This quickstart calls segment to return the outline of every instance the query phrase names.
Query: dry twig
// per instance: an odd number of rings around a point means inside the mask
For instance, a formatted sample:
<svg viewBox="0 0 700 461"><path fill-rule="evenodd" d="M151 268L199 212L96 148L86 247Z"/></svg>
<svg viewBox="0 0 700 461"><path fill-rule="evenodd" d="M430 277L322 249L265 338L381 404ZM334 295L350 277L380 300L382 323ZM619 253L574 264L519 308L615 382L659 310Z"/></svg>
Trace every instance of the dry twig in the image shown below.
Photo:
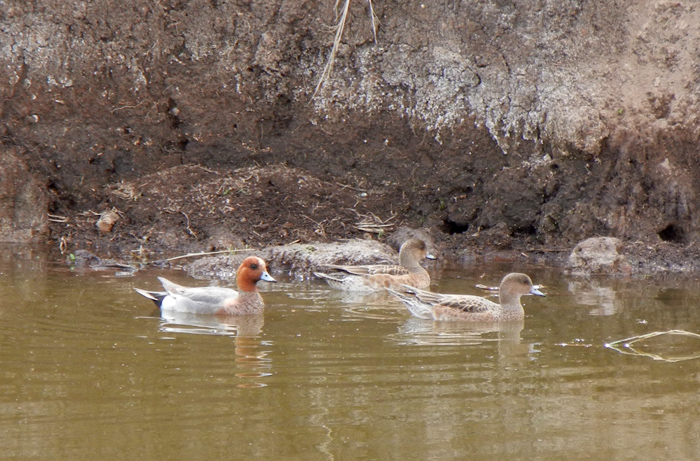
<svg viewBox="0 0 700 461"><path fill-rule="evenodd" d="M49 222L53 222L60 223L65 223L69 221L68 217L50 214L47 214Z"/></svg>
<svg viewBox="0 0 700 461"><path fill-rule="evenodd" d="M343 34L347 20L350 4L350 0L345 0L340 17L335 27L336 32L331 53L317 85L311 99L313 100L319 92L325 82L329 77L332 71L334 63ZM373 9L373 0L368 0L373 34L375 43L377 42L377 25L378 21ZM336 17L339 17L337 12L340 0L336 0L335 8L336 10Z"/></svg>
<svg viewBox="0 0 700 461"><path fill-rule="evenodd" d="M235 250L231 249L229 250L224 250L208 252L190 253L183 255L167 258L166 261L172 261L191 257L204 256L219 254L227 254L241 252L253 251L253 249L241 249Z"/></svg>
<svg viewBox="0 0 700 461"><path fill-rule="evenodd" d="M363 219L355 224L356 228L364 232L382 234L394 229L395 223L388 222L392 220L397 216L393 213L387 220L383 220L370 212L368 215L357 215L363 218Z"/></svg>

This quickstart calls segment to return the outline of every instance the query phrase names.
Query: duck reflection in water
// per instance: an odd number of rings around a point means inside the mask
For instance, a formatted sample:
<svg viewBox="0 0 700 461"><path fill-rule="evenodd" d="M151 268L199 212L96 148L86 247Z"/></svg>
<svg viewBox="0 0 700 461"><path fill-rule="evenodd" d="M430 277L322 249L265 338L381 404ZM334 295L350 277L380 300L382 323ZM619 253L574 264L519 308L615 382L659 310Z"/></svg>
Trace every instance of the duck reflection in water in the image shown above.
<svg viewBox="0 0 700 461"><path fill-rule="evenodd" d="M506 357L527 356L532 352L530 346L522 342L521 333L524 328L524 319L498 323L490 322L470 322L436 321L430 322L410 316L399 328L398 338L401 343L409 345L456 346L479 346L496 343L498 347L499 356Z"/></svg>
<svg viewBox="0 0 700 461"><path fill-rule="evenodd" d="M261 335L264 322L264 315L244 315L240 316L228 315L203 315L184 312L166 311L156 311L153 315L161 318L160 331L174 333L182 333L244 337L252 337Z"/></svg>
<svg viewBox="0 0 700 461"><path fill-rule="evenodd" d="M264 315L243 315L239 316L227 315L205 315L168 311L157 311L152 315L161 319L159 330L166 333L224 336L234 336L235 352L235 376L243 380L236 385L240 387L263 387L268 386L260 379L271 375L272 360L266 356L269 351L262 348L261 339L264 323Z"/></svg>

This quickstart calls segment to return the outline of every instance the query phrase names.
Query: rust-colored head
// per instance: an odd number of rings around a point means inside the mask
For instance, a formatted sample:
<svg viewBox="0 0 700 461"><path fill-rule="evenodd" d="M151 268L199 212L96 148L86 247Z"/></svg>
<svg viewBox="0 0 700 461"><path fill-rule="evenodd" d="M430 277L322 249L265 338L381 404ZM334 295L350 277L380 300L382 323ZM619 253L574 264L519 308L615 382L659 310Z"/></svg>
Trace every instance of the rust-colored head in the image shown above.
<svg viewBox="0 0 700 461"><path fill-rule="evenodd" d="M271 282L277 282L267 271L267 269L265 261L258 257L251 256L245 259L238 268L236 279L239 290L242 291L252 292L257 291L256 283L261 280Z"/></svg>

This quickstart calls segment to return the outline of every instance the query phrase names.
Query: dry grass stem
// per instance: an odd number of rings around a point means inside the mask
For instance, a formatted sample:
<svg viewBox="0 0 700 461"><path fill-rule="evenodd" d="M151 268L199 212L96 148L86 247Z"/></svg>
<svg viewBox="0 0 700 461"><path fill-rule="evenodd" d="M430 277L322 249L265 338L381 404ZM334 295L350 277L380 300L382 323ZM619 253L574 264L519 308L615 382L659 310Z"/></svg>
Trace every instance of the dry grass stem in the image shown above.
<svg viewBox="0 0 700 461"><path fill-rule="evenodd" d="M197 234L194 231L190 226L190 220L188 215L184 212L180 211L181 214L185 217L186 221L186 229L187 231L192 237L197 238Z"/></svg>
<svg viewBox="0 0 700 461"><path fill-rule="evenodd" d="M167 258L166 261L172 261L191 257L206 256L220 254L227 254L241 252L253 251L253 249L239 249L235 250L231 249L229 250L225 250L206 252L190 253L183 255Z"/></svg>
<svg viewBox="0 0 700 461"><path fill-rule="evenodd" d="M342 13L336 26L336 33L331 53L317 85L311 99L314 99L329 76L331 74L334 62L343 33L346 22L350 4L350 0L345 0L345 2Z"/></svg>
<svg viewBox="0 0 700 461"><path fill-rule="evenodd" d="M496 286L489 286L481 284L476 284L475 287L484 290L489 291L496 292L500 291L500 287Z"/></svg>
<svg viewBox="0 0 700 461"><path fill-rule="evenodd" d="M372 213L365 215L359 215L362 219L354 225L356 228L364 232L372 233L383 234L394 229L395 223L388 222L392 220L396 217L396 214L392 214L387 220L383 220Z"/></svg>
<svg viewBox="0 0 700 461"><path fill-rule="evenodd" d="M344 31L348 16L350 4L350 0L345 0L337 23L335 27L336 32L331 53L322 73L311 99L315 99L323 85L329 77L332 71L334 63ZM375 43L377 42L377 25L378 21L374 11L372 0L368 0L369 6L372 30ZM338 18L338 7L341 0L337 0L335 6L336 14L336 18Z"/></svg>
<svg viewBox="0 0 700 461"><path fill-rule="evenodd" d="M49 222L65 223L69 221L68 217L50 214L47 214Z"/></svg>
<svg viewBox="0 0 700 461"><path fill-rule="evenodd" d="M122 182L114 186L112 186L111 193L116 196L126 200L135 201L140 197L141 193L137 191L135 187L131 184Z"/></svg>
<svg viewBox="0 0 700 461"><path fill-rule="evenodd" d="M374 13L373 2L372 0L368 0L368 3L370 14L371 25L375 44L377 43L377 27L378 19Z"/></svg>

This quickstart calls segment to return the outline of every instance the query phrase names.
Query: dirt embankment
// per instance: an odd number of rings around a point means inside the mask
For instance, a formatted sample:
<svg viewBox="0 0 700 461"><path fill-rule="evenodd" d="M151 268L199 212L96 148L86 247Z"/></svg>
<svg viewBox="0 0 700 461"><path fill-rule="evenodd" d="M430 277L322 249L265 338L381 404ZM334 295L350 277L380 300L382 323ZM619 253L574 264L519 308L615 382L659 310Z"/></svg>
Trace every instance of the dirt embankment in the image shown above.
<svg viewBox="0 0 700 461"><path fill-rule="evenodd" d="M692 2L644 1L534 4L525 0L496 5L488 2L372 2L376 39L367 2L351 2L330 78L311 99L333 46L334 2L296 0L263 2L167 1L145 5L137 0L60 3L15 1L0 12L0 140L0 164L5 180L0 186L0 241L49 240L67 252L86 247L100 254L148 260L189 251L247 247L387 235L400 226L427 229L435 242L457 261L479 254L524 254L557 260L583 238L600 235L619 237L637 255L673 260L697 253L700 224L696 207L700 177L698 157L699 72L696 63L700 40L700 13Z"/></svg>

